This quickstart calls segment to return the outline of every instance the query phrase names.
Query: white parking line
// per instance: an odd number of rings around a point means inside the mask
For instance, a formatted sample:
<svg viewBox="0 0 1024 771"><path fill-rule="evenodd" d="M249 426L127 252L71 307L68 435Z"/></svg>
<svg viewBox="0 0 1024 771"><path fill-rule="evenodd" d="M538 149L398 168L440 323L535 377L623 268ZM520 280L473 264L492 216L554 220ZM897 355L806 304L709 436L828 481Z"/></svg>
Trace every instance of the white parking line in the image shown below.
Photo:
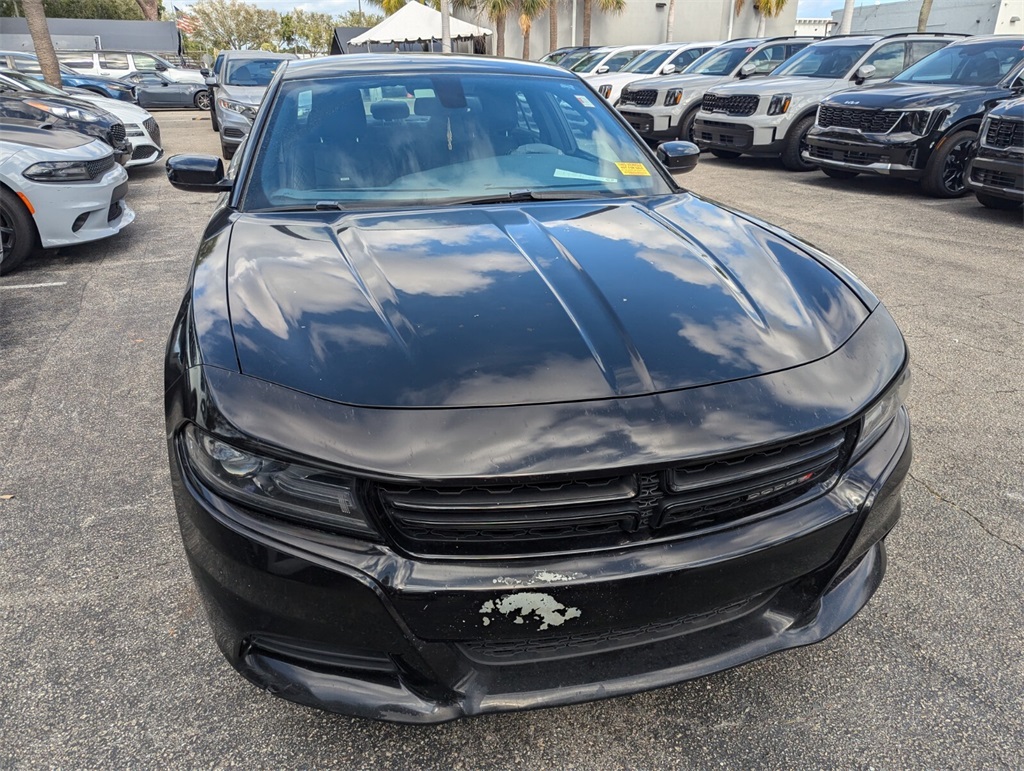
<svg viewBox="0 0 1024 771"><path fill-rule="evenodd" d="M67 282L50 282L46 283L27 284L15 285L0 285L0 289L27 289L48 287L61 286L66 285Z"/></svg>

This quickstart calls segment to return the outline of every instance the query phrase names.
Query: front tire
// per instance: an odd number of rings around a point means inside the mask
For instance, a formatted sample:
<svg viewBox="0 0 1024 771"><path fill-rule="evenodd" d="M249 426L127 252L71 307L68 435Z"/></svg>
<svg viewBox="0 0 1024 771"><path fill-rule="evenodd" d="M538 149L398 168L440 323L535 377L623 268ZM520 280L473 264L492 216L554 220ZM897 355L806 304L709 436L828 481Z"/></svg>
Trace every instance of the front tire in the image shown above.
<svg viewBox="0 0 1024 771"><path fill-rule="evenodd" d="M712 149L711 152L715 157L722 159L735 159L741 157L742 153L734 151L716 149Z"/></svg>
<svg viewBox="0 0 1024 771"><path fill-rule="evenodd" d="M1000 210L1012 210L1021 208L1024 202L1014 200L976 191L977 200L984 206L988 208Z"/></svg>
<svg viewBox="0 0 1024 771"><path fill-rule="evenodd" d="M806 138L809 130L815 121L815 115L809 115L797 122L790 130L781 158L784 167L792 171L807 172L816 169L816 165L802 158L802 152L808 148Z"/></svg>
<svg viewBox="0 0 1024 771"><path fill-rule="evenodd" d="M227 160L231 160L234 156L237 148L236 146L228 145L222 139L221 144L221 148L223 157Z"/></svg>
<svg viewBox="0 0 1024 771"><path fill-rule="evenodd" d="M38 236L34 222L27 209L19 198L8 190L0 190L0 239L2 243L3 259L0 263L0 275L7 275L15 270L30 256L35 252L38 240Z"/></svg>
<svg viewBox="0 0 1024 771"><path fill-rule="evenodd" d="M195 107L203 111L209 111L211 103L209 93L208 91L200 91L195 94L194 99L194 103Z"/></svg>
<svg viewBox="0 0 1024 771"><path fill-rule="evenodd" d="M694 133L694 125L696 116L699 109L699 105L686 112L679 125L679 139L683 141L695 142Z"/></svg>
<svg viewBox="0 0 1024 771"><path fill-rule="evenodd" d="M949 135L940 142L939 146L929 159L921 183L925 193L938 198L953 198L963 196L967 191L964 180L965 171L977 134L972 130L962 130Z"/></svg>
<svg viewBox="0 0 1024 771"><path fill-rule="evenodd" d="M860 172L824 167L819 167L822 172L828 177L839 180L849 180L858 176Z"/></svg>
<svg viewBox="0 0 1024 771"><path fill-rule="evenodd" d="M220 128L219 121L218 121L215 108L211 105L210 109L211 115L211 123L213 130L219 132Z"/></svg>

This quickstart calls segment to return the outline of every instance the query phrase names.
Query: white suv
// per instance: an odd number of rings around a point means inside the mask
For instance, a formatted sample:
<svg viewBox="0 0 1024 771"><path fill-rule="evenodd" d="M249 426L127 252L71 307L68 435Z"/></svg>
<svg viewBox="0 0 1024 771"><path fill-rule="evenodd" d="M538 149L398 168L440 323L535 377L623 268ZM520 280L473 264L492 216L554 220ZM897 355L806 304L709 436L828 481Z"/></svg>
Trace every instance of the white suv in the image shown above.
<svg viewBox="0 0 1024 771"><path fill-rule="evenodd" d="M163 58L154 54L132 51L95 50L75 51L57 51L57 57L60 63L82 74L101 75L116 78L122 78L133 72L158 72L171 81L177 83L195 83L204 84L204 79L199 70L180 68Z"/></svg>
<svg viewBox="0 0 1024 771"><path fill-rule="evenodd" d="M648 79L628 84L622 91L617 107L623 116L644 139L651 143L679 139L692 141L694 121L704 93L710 88L739 79L767 75L783 62L818 38L808 37L783 37L770 39L743 39L730 41L705 54L692 64L684 74Z"/></svg>
<svg viewBox="0 0 1024 771"><path fill-rule="evenodd" d="M834 37L809 45L759 83L722 83L706 91L694 125L694 140L703 149L709 149L718 157L733 158L744 154L781 157L784 167L796 171L809 171L818 167L800 156L806 145L806 136L814 121L819 101L830 94L872 81L879 82L890 79L912 64L963 36L931 33L900 33L886 36L868 35Z"/></svg>
<svg viewBox="0 0 1024 771"><path fill-rule="evenodd" d="M713 42L667 43L654 46L625 65L619 72L587 74L583 77L596 87L601 96L614 105L618 101L622 88L629 83L642 79L680 73L684 71L703 54L721 44L722 40Z"/></svg>

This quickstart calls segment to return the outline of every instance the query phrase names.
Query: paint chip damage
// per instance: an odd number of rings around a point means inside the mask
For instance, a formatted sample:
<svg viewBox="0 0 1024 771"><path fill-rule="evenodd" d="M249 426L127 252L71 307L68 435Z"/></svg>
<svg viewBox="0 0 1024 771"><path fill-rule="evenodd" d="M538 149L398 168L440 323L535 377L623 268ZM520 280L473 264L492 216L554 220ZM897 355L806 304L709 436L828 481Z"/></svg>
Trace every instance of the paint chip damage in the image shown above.
<svg viewBox="0 0 1024 771"><path fill-rule="evenodd" d="M512 616L514 624L523 624L529 619L541 622L537 630L545 630L553 626L560 626L568 620L581 617L581 611L574 607L567 607L548 594L536 592L522 592L508 595L498 600L488 600L481 606L480 613L484 615L483 625L488 626L491 621L490 614L496 611L506 616Z"/></svg>

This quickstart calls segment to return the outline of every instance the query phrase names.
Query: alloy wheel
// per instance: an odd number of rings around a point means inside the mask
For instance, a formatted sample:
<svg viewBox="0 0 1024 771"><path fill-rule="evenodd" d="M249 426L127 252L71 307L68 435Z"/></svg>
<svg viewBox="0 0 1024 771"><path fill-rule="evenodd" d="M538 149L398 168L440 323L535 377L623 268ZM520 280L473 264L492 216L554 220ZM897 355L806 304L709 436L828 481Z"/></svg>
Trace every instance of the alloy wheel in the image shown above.
<svg viewBox="0 0 1024 771"><path fill-rule="evenodd" d="M16 244L16 233L13 222L10 219L6 211L0 210L0 246L2 246L2 251L4 255L12 253Z"/></svg>
<svg viewBox="0 0 1024 771"><path fill-rule="evenodd" d="M972 140L964 138L949 150L944 163L942 173L942 184L951 193L960 193L965 189L964 174L970 155Z"/></svg>

